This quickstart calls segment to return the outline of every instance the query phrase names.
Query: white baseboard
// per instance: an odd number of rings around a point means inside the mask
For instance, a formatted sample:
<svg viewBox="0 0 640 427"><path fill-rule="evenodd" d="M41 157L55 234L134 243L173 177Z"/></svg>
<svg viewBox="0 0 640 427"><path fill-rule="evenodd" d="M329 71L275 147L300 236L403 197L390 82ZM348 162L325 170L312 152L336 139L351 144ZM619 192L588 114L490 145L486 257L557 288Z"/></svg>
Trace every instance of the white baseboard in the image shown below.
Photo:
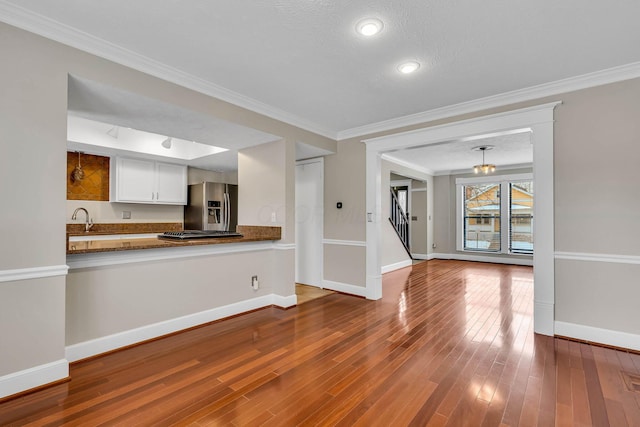
<svg viewBox="0 0 640 427"><path fill-rule="evenodd" d="M432 254L412 254L413 259L416 260L430 260L435 259L433 252Z"/></svg>
<svg viewBox="0 0 640 427"><path fill-rule="evenodd" d="M332 245L349 246L366 247L366 242L364 241L342 240L332 239L323 239L323 244Z"/></svg>
<svg viewBox="0 0 640 427"><path fill-rule="evenodd" d="M633 350L640 351L640 335L588 326L558 321L555 321L555 334L561 336L607 345Z"/></svg>
<svg viewBox="0 0 640 427"><path fill-rule="evenodd" d="M554 308L554 302L538 301L534 301L534 332L542 335L553 336L555 331L554 324L554 317L555 313Z"/></svg>
<svg viewBox="0 0 640 427"><path fill-rule="evenodd" d="M493 263L507 264L514 265L533 266L533 258L529 259L517 258L494 256L487 256L472 254L465 254L453 253L449 254L441 253L431 254L432 259L454 260L471 261Z"/></svg>
<svg viewBox="0 0 640 427"><path fill-rule="evenodd" d="M381 272L383 274L403 268L407 267L412 265L412 261L413 260L410 259L406 260L391 264L383 266L382 265Z"/></svg>
<svg viewBox="0 0 640 427"><path fill-rule="evenodd" d="M144 341L210 322L272 305L287 307L295 305L297 299L295 295L285 297L272 294L267 295L236 303L156 323L79 343L71 345L66 347L66 357L69 362L73 362Z"/></svg>
<svg viewBox="0 0 640 427"><path fill-rule="evenodd" d="M288 308L297 305L297 297L294 293L294 295L284 296L273 294L272 295L272 304L282 308Z"/></svg>
<svg viewBox="0 0 640 427"><path fill-rule="evenodd" d="M0 377L0 398L6 397L38 387L67 378L69 375L69 363L65 358L57 361L23 370Z"/></svg>
<svg viewBox="0 0 640 427"><path fill-rule="evenodd" d="M357 296L366 297L366 287L359 286L338 282L326 280L323 280L323 288Z"/></svg>

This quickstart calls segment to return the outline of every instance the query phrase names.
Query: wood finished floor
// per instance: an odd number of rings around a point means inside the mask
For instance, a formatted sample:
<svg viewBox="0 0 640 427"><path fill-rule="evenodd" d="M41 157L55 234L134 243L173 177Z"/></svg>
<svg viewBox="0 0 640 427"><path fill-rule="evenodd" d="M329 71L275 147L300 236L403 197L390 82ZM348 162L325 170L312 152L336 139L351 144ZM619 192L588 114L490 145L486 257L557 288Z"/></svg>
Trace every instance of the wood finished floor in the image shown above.
<svg viewBox="0 0 640 427"><path fill-rule="evenodd" d="M295 288L296 289L297 303L299 305L306 302L329 295L334 293L334 291L323 289L313 286L301 284L296 283Z"/></svg>
<svg viewBox="0 0 640 427"><path fill-rule="evenodd" d="M371 426L590 426L640 426L640 392L627 389L640 389L640 355L532 334L532 269L525 267L434 260L384 275L384 299L372 301L335 293L288 310L267 308L71 366L71 381L0 404L0 425L64 425L168 425L281 426L310 425Z"/></svg>

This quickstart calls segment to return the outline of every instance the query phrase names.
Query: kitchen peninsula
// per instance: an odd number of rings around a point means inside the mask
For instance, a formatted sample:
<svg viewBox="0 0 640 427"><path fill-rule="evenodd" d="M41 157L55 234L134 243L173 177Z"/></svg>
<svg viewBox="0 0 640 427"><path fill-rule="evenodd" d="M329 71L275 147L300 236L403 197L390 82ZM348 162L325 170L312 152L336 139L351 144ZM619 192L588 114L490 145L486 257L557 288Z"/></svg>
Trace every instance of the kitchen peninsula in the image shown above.
<svg viewBox="0 0 640 427"><path fill-rule="evenodd" d="M128 227L118 224L95 224L97 232L78 232L76 223L68 225L67 242L67 255L151 249L164 248L175 248L187 246L192 246L281 240L281 228L268 226L237 226L237 231L242 236L191 239L185 240L168 240L157 237L162 231L179 231L180 223L174 224L132 224ZM134 232L139 233L142 237L130 237Z"/></svg>
<svg viewBox="0 0 640 427"><path fill-rule="evenodd" d="M84 232L84 224L67 224L67 262L68 270L66 299L66 360L75 361L220 319L268 306L290 307L296 304L295 290L289 284L294 282L293 272L286 268L293 263L293 245L281 242L281 226L236 226L242 237L205 238L183 241L156 238L163 231L182 231L182 223L148 223L144 224L94 224L90 232Z"/></svg>

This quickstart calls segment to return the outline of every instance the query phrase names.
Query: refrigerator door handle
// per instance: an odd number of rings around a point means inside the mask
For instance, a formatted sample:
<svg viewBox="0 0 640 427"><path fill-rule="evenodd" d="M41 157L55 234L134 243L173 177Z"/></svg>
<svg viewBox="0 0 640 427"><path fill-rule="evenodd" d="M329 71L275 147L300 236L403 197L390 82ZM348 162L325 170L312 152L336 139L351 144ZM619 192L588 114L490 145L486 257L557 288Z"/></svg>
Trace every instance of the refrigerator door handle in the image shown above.
<svg viewBox="0 0 640 427"><path fill-rule="evenodd" d="M228 210L227 223L227 230L228 232L230 228L231 218L231 207L232 209L231 202L231 198L229 193L227 193Z"/></svg>
<svg viewBox="0 0 640 427"><path fill-rule="evenodd" d="M224 193L224 216L223 227L224 231L228 231L229 229L229 198L228 193Z"/></svg>
<svg viewBox="0 0 640 427"><path fill-rule="evenodd" d="M231 197L228 192L227 195L227 231L229 231L229 227L231 224Z"/></svg>

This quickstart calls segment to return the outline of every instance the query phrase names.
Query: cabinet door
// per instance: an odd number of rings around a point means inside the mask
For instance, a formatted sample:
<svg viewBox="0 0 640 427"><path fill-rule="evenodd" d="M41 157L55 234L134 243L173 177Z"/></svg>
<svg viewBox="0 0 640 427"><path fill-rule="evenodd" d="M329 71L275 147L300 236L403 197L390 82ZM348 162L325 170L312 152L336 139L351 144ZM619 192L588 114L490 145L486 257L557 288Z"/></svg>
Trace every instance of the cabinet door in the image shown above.
<svg viewBox="0 0 640 427"><path fill-rule="evenodd" d="M123 158L117 158L116 173L116 184L117 188L115 200L111 201L124 202L138 202L151 203L155 201L155 166L154 162L144 160Z"/></svg>
<svg viewBox="0 0 640 427"><path fill-rule="evenodd" d="M187 205L187 166L162 163L156 163L156 178L157 176L156 199L156 203L173 204L178 204Z"/></svg>

